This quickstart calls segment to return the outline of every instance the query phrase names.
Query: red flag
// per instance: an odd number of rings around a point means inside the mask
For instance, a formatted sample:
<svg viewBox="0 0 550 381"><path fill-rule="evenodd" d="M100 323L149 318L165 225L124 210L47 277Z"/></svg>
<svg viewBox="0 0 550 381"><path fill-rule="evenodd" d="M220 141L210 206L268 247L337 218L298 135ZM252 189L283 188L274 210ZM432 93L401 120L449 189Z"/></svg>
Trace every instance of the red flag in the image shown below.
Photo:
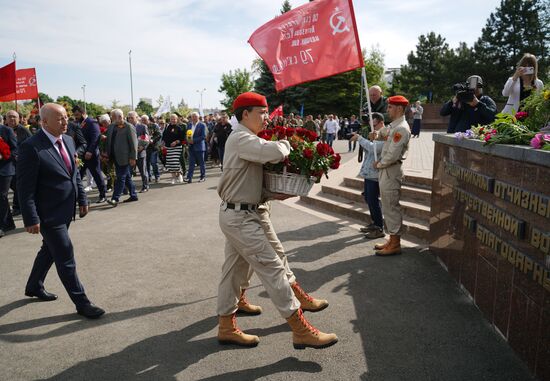
<svg viewBox="0 0 550 381"><path fill-rule="evenodd" d="M269 115L269 119L272 120L274 117L283 116L283 105L279 105L278 107L274 109L272 113Z"/></svg>
<svg viewBox="0 0 550 381"><path fill-rule="evenodd" d="M274 77L277 91L305 82L330 76L355 69L364 66L355 20L352 0L317 0L306 4L285 13L262 26L253 33L248 41L268 66Z"/></svg>
<svg viewBox="0 0 550 381"><path fill-rule="evenodd" d="M10 94L15 93L16 85L16 66L15 61L1 68L0 69L0 96L2 96Z"/></svg>
<svg viewBox="0 0 550 381"><path fill-rule="evenodd" d="M38 98L38 92L35 68L30 68L26 69L20 69L16 71L16 78L17 98L14 90L11 91L11 93L0 96L0 102L6 102L16 100L14 99L21 100L34 99Z"/></svg>

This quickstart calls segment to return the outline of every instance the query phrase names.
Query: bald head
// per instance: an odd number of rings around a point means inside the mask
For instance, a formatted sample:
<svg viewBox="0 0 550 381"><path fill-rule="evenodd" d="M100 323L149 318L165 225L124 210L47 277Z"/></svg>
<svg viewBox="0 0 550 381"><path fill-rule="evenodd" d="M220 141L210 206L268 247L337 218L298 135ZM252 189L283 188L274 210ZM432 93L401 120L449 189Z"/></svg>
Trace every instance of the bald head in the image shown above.
<svg viewBox="0 0 550 381"><path fill-rule="evenodd" d="M54 103L47 103L42 107L40 111L40 115L42 123L44 129L51 134L56 137L60 136L67 131L67 127L68 121L67 113L64 107L58 104Z"/></svg>

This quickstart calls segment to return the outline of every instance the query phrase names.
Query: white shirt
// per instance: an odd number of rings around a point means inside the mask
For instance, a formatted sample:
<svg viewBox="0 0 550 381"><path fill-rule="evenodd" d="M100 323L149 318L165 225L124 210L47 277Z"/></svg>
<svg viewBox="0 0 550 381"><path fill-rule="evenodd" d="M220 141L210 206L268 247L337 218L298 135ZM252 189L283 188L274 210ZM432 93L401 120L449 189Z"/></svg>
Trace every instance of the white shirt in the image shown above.
<svg viewBox="0 0 550 381"><path fill-rule="evenodd" d="M61 139L61 141L67 155L68 157L68 150L64 142L63 141L62 136L56 137L51 134L44 128L42 130L46 135L52 143L52 144L56 150L59 154L61 158L63 158L60 151L58 146L57 143L58 140Z"/></svg>
<svg viewBox="0 0 550 381"><path fill-rule="evenodd" d="M330 119L325 122L325 127L326 133L331 134L336 134L339 129L339 125L337 121L333 119L334 120L330 120Z"/></svg>

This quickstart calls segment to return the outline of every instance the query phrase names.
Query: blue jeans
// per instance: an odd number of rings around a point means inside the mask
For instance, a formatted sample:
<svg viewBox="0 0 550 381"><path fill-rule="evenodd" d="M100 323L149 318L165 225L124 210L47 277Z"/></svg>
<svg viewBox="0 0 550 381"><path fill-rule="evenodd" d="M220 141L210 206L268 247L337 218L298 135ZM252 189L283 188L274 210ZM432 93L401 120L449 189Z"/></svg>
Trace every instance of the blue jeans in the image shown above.
<svg viewBox="0 0 550 381"><path fill-rule="evenodd" d="M160 177L158 163L158 151L148 151L147 154L147 171L149 179L151 179L151 166L152 168L153 174L156 180Z"/></svg>
<svg viewBox="0 0 550 381"><path fill-rule="evenodd" d="M383 221L380 198L380 192L379 185L378 181L369 179L364 179L364 198L369 208L371 217L375 225L381 229L383 229Z"/></svg>
<svg viewBox="0 0 550 381"><path fill-rule="evenodd" d="M334 139L335 139L335 134L333 133L327 133L327 135L326 140L328 145L332 147Z"/></svg>
<svg viewBox="0 0 550 381"><path fill-rule="evenodd" d="M200 179L205 178L205 170L204 155L204 151L195 151L191 149L189 151L189 168L187 176L187 180L190 182L192 181L193 173L194 173L195 165L198 164L200 168Z"/></svg>
<svg viewBox="0 0 550 381"><path fill-rule="evenodd" d="M125 165L121 166L115 163L115 167L116 177L115 185L112 197L112 200L119 201L120 196L123 192L125 185L129 191L130 197L137 198L136 188L132 180L131 168L130 165Z"/></svg>

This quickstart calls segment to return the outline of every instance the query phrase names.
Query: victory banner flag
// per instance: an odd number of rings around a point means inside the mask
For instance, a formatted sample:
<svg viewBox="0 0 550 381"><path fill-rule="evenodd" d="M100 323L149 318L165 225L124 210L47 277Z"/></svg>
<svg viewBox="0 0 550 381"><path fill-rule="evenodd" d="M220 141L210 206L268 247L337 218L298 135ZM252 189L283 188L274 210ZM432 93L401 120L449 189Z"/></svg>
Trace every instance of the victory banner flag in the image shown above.
<svg viewBox="0 0 550 381"><path fill-rule="evenodd" d="M3 96L15 93L16 89L16 66L15 61L1 68L0 69L0 96Z"/></svg>
<svg viewBox="0 0 550 381"><path fill-rule="evenodd" d="M306 4L285 13L262 26L253 33L248 41L264 61L273 74L277 91L302 83L330 76L363 67L364 63L358 36L352 1L348 0L317 0Z"/></svg>
<svg viewBox="0 0 550 381"><path fill-rule="evenodd" d="M7 94L2 94L0 91L0 102L5 102L17 100L23 100L34 99L38 98L38 92L35 68L28 68L26 69L22 69L16 70L15 75L14 88L11 92Z"/></svg>
<svg viewBox="0 0 550 381"><path fill-rule="evenodd" d="M276 117L281 116L283 116L283 105L279 105L278 107L274 109L272 113L269 115L269 119L271 120Z"/></svg>

